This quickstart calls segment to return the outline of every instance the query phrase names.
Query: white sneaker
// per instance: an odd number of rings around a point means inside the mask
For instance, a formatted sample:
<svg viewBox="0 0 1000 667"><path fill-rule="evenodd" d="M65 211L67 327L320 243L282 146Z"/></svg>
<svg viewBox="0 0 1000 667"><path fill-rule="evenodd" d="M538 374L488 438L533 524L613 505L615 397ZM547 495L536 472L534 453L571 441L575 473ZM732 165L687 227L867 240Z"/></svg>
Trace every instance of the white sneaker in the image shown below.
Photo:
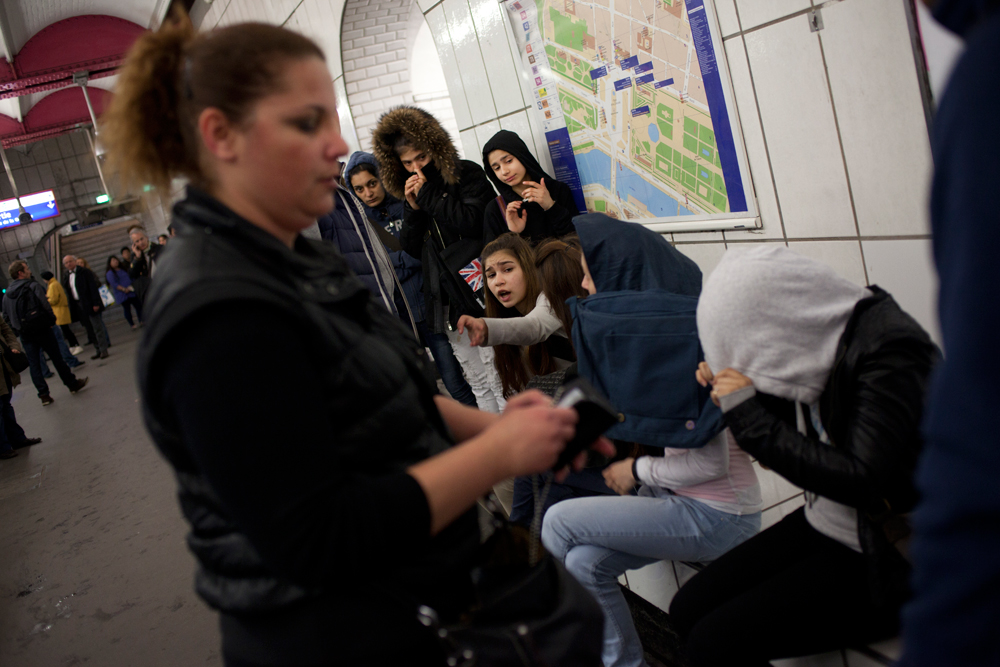
<svg viewBox="0 0 1000 667"><path fill-rule="evenodd" d="M83 352L83 348L80 346L75 346L71 348L70 349L70 353L74 356L75 356Z"/></svg>

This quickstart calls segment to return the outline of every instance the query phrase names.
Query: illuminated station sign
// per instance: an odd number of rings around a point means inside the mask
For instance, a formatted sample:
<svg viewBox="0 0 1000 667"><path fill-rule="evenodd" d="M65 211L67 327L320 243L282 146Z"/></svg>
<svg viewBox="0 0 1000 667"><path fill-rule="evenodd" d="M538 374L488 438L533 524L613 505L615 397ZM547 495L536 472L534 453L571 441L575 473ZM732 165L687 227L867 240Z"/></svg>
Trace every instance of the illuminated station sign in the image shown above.
<svg viewBox="0 0 1000 667"><path fill-rule="evenodd" d="M20 196L20 203L32 217L33 221L54 217L60 214L53 191L49 190ZM19 217L20 211L17 198L0 201L0 229L16 226L20 224Z"/></svg>

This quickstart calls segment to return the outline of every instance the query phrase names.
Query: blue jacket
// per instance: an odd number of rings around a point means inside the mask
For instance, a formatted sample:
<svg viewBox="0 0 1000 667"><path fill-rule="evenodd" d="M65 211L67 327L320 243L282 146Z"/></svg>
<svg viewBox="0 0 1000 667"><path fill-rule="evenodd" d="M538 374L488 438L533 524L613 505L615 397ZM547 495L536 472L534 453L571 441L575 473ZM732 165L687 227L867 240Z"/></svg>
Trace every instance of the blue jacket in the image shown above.
<svg viewBox="0 0 1000 667"><path fill-rule="evenodd" d="M609 437L658 447L689 448L702 446L723 429L722 412L710 402L708 389L701 388L695 380L695 371L703 356L697 333L695 315L702 278L700 269L658 234L638 224L618 221L603 214L587 214L574 219L586 261L597 291L594 296L566 301L573 319L572 338L577 353L579 373L605 394L620 413L620 422L607 431Z"/></svg>
<svg viewBox="0 0 1000 667"><path fill-rule="evenodd" d="M335 193L335 208L329 213L319 218L317 222L322 240L331 241L336 245L352 270L362 281L376 300L381 302L392 314L400 315L394 296L396 285L384 279L378 268L378 253L386 252L368 222L363 206L350 192L343 188L339 188ZM404 312L403 319L408 319Z"/></svg>
<svg viewBox="0 0 1000 667"><path fill-rule="evenodd" d="M1000 614L1000 494L996 491L1000 466L1000 440L996 420L1000 389L996 379L1000 370L997 334L1000 329L1000 238L998 231L1000 200L1000 129L996 111L1000 103L1000 10L989 14L988 0L943 0L934 8L936 18L967 39L967 48L955 67L934 119L931 142L935 169L930 202L934 257L940 281L938 309L945 357L935 374L928 397L924 423L925 445L916 480L922 499L914 514L912 600L903 612L903 654L898 664L909 667L960 665L971 667L1000 664L1000 649L993 634Z"/></svg>
<svg viewBox="0 0 1000 667"><path fill-rule="evenodd" d="M423 271L421 262L404 251L388 252L394 268L416 323L425 320L425 311L423 291ZM399 240L404 216L404 202L386 192L385 197L379 206L369 207L362 202L362 206L372 223L380 225ZM372 154L358 151L351 156L345 173L350 174L355 167L363 163L372 165L378 170L378 163Z"/></svg>

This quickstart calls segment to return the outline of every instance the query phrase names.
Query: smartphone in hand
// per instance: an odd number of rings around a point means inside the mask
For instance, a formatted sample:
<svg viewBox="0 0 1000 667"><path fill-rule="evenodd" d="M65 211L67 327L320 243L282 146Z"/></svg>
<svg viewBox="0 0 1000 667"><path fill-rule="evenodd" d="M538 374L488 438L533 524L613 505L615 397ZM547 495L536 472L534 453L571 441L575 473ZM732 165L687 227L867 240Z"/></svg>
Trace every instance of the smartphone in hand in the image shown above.
<svg viewBox="0 0 1000 667"><path fill-rule="evenodd" d="M579 418L573 439L568 442L553 469L559 470L566 466L579 454L595 442L604 432L618 421L618 413L610 403L585 379L579 377L561 387L556 397L556 407L575 409Z"/></svg>

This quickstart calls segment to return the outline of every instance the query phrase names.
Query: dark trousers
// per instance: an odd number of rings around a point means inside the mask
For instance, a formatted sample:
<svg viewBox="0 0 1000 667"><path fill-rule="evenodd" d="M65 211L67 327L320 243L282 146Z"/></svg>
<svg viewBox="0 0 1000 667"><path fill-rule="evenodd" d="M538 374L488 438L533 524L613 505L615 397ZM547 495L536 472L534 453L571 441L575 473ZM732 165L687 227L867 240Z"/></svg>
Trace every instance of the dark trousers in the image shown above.
<svg viewBox="0 0 1000 667"><path fill-rule="evenodd" d="M88 313L80 306L81 315L80 322L84 327L87 333L89 342L94 345L98 353L102 354L107 351L108 342L100 312L95 312L91 309Z"/></svg>
<svg viewBox="0 0 1000 667"><path fill-rule="evenodd" d="M43 376L41 365L41 352L47 353L62 381L68 388L74 388L78 381L63 358L54 335L50 329L29 337L22 334L22 344L29 361L30 376L40 398L49 394L49 388Z"/></svg>
<svg viewBox="0 0 1000 667"><path fill-rule="evenodd" d="M141 306L138 298L133 295L120 304L124 312L125 318L130 326L135 326L131 313L131 308L135 309L137 320L142 324L142 315Z"/></svg>
<svg viewBox="0 0 1000 667"><path fill-rule="evenodd" d="M71 329L71 324L62 324L60 328L67 343L71 347L76 347L80 345L75 335Z"/></svg>
<svg viewBox="0 0 1000 667"><path fill-rule="evenodd" d="M670 618L686 641L685 651L693 667L767 666L770 660L821 653L892 637L899 631L899 606L876 607L871 601L866 557L811 528L801 507L782 521L719 558L680 589L670 605Z"/></svg>
<svg viewBox="0 0 1000 667"><path fill-rule="evenodd" d="M8 384L8 392L4 395L0 396L0 453L5 453L10 451L14 446L19 445L26 440L26 436L23 430L16 421L14 410L11 404L11 396L12 388Z"/></svg>
<svg viewBox="0 0 1000 667"><path fill-rule="evenodd" d="M459 362L456 358L446 335L431 333L425 319L416 323L417 329L421 336L423 344L430 349L443 382L451 397L463 404L473 407L477 407L475 396L464 376Z"/></svg>

